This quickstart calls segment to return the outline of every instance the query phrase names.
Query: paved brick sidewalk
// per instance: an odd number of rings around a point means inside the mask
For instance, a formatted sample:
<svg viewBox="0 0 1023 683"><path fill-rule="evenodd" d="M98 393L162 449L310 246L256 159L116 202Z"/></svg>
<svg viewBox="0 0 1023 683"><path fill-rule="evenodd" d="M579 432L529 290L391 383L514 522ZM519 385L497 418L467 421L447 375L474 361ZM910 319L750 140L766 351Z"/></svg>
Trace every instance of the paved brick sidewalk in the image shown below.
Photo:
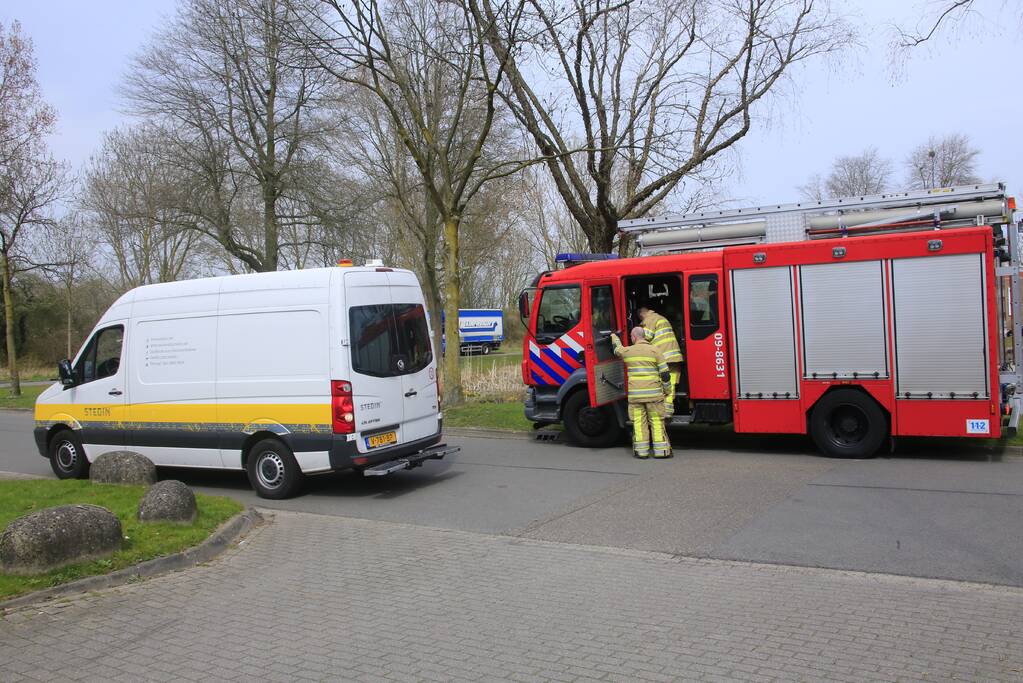
<svg viewBox="0 0 1023 683"><path fill-rule="evenodd" d="M1020 680L1023 676L1023 590L875 575L699 560L295 513L277 513L274 523L255 532L241 547L208 566L44 607L13 612L0 620L0 678L155 680L265 679L538 680L604 679L609 680Z"/></svg>

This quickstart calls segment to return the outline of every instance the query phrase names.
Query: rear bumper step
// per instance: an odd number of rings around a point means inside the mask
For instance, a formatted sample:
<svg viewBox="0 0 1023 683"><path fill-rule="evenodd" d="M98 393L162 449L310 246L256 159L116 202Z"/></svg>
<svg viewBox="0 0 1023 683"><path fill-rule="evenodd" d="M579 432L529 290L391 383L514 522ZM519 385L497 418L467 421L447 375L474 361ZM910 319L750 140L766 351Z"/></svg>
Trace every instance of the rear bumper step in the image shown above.
<svg viewBox="0 0 1023 683"><path fill-rule="evenodd" d="M419 452L361 470L364 476L383 476L400 470L411 469L421 466L425 460L440 459L449 454L460 452L460 447L453 447L446 444L438 444Z"/></svg>

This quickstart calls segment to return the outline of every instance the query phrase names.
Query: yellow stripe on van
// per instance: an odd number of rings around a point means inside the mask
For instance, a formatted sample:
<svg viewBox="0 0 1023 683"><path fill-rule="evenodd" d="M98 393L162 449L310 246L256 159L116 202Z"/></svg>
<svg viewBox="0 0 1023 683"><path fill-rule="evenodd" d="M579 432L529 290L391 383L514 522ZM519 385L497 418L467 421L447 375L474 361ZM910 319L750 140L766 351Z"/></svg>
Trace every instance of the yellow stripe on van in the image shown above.
<svg viewBox="0 0 1023 683"><path fill-rule="evenodd" d="M169 403L165 404L38 404L35 409L35 420L40 421L54 421L66 416L71 416L81 422L111 422L195 424L232 423L248 424L268 421L284 424L328 424L332 421L330 404L183 404Z"/></svg>

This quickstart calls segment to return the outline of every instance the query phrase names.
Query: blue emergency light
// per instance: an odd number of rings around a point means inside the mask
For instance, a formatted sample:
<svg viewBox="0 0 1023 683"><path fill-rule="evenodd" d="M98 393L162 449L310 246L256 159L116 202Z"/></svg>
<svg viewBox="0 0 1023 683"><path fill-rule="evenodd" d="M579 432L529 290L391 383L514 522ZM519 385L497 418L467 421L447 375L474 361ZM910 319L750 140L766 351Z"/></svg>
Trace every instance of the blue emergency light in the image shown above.
<svg viewBox="0 0 1023 683"><path fill-rule="evenodd" d="M566 267L588 262L595 262L618 259L618 254L602 253L558 253L555 258L555 262L564 264Z"/></svg>

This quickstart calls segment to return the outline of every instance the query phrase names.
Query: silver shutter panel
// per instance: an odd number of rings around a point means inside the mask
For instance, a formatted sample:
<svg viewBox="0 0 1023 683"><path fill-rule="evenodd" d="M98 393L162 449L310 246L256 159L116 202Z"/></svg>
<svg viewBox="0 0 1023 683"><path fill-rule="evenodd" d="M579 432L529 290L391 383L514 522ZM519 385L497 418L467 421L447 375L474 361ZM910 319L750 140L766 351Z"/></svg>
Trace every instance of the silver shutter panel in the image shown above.
<svg viewBox="0 0 1023 683"><path fill-rule="evenodd" d="M883 277L881 261L861 261L818 264L800 267L801 318L803 330L804 377L826 377L888 377Z"/></svg>
<svg viewBox="0 0 1023 683"><path fill-rule="evenodd" d="M786 398L794 398L798 396L791 270L788 266L737 270L732 273L733 327L735 331L737 366L737 385L740 398Z"/></svg>
<svg viewBox="0 0 1023 683"><path fill-rule="evenodd" d="M895 318L897 391L901 399L908 391L912 398L926 398L929 391L934 398L949 398L954 391L956 398L988 397L986 309L983 256L979 254L967 254L893 260L893 291Z"/></svg>

